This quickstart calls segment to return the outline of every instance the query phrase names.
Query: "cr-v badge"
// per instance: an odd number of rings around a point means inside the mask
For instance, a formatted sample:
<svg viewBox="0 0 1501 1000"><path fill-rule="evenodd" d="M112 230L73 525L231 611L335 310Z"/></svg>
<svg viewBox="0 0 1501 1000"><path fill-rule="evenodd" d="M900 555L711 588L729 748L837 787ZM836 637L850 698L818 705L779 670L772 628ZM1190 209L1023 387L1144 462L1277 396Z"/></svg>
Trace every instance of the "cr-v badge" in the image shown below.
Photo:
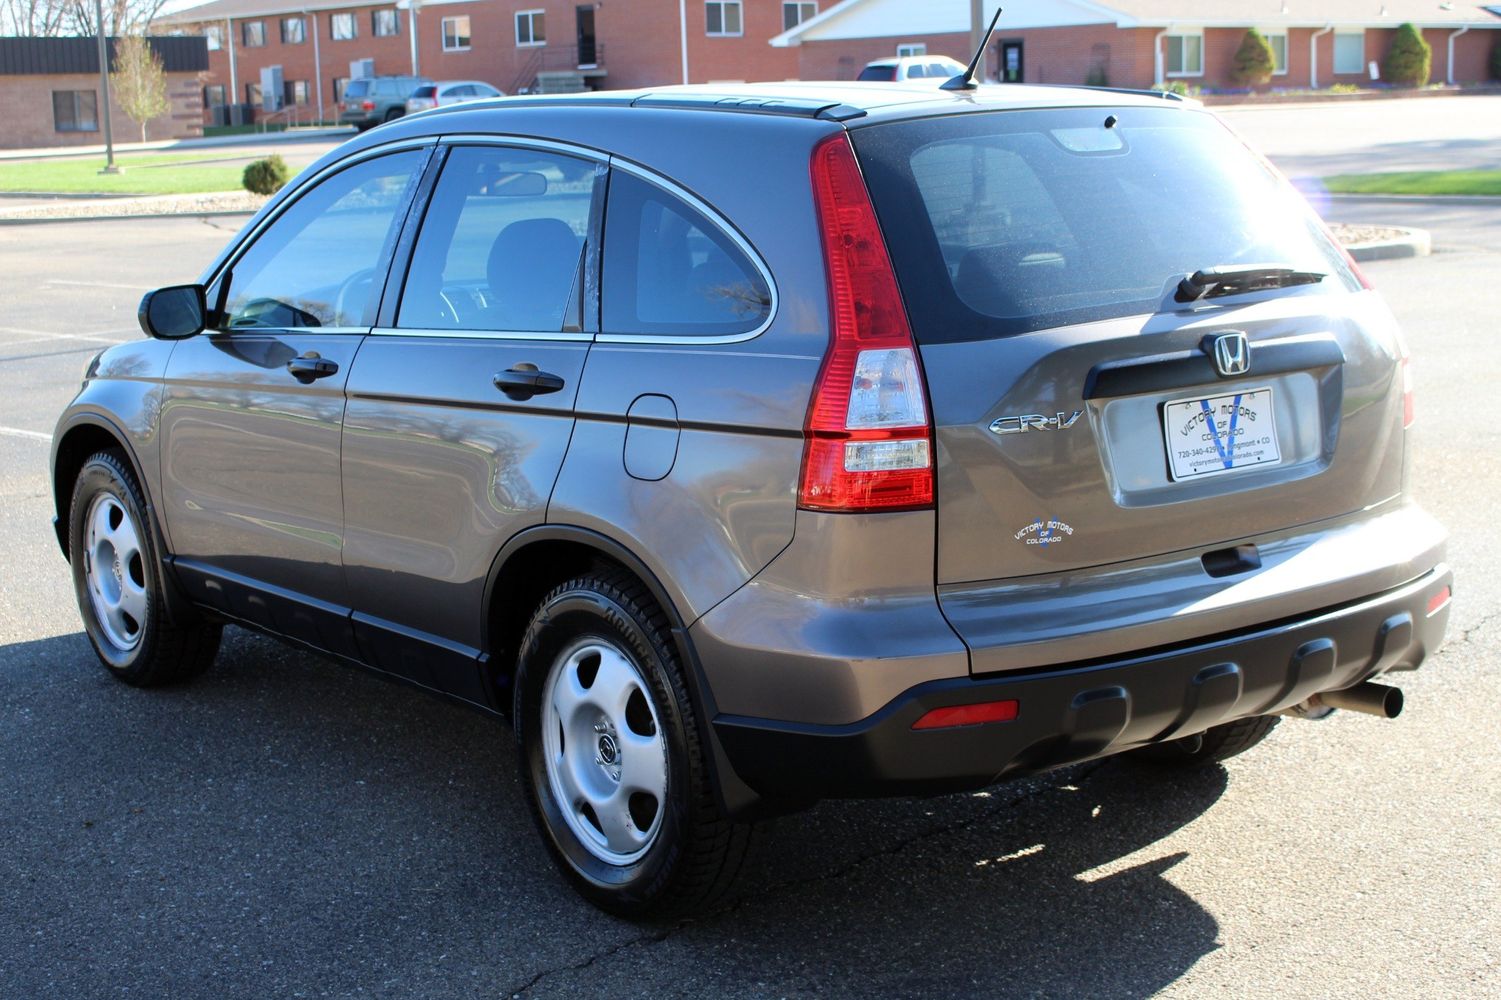
<svg viewBox="0 0 1501 1000"><path fill-rule="evenodd" d="M1037 414L1028 414L1016 416L1003 416L998 418L989 425L989 430L999 435L1022 433L1031 430L1045 431L1069 429L1082 415L1082 411L1076 410L1069 414L1060 412L1053 416L1048 416Z"/></svg>

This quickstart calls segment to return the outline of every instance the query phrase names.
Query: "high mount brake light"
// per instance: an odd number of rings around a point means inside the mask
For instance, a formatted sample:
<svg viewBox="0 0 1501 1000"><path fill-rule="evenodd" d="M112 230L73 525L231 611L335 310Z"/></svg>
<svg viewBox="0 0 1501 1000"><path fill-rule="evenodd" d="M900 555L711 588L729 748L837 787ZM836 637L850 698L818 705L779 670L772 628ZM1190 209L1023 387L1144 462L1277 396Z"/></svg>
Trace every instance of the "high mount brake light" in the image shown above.
<svg viewBox="0 0 1501 1000"><path fill-rule="evenodd" d="M832 335L811 399L805 429L806 442L798 505L808 509L844 512L930 508L934 499L932 432L920 362L882 233L848 138L842 132L817 144L810 167L826 263Z"/></svg>

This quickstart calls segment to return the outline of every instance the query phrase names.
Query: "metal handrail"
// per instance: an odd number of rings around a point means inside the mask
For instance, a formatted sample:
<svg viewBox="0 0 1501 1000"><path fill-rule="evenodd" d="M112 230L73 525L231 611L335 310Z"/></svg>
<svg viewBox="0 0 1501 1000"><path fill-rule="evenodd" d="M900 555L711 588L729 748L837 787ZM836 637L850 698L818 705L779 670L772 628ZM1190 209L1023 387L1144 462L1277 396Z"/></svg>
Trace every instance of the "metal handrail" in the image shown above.
<svg viewBox="0 0 1501 1000"><path fill-rule="evenodd" d="M579 47L575 45L543 46L534 50L514 80L508 94L528 93L534 88L540 75L553 70L582 68L579 59ZM605 64L603 43L596 42L594 46L594 60L587 65L601 69Z"/></svg>

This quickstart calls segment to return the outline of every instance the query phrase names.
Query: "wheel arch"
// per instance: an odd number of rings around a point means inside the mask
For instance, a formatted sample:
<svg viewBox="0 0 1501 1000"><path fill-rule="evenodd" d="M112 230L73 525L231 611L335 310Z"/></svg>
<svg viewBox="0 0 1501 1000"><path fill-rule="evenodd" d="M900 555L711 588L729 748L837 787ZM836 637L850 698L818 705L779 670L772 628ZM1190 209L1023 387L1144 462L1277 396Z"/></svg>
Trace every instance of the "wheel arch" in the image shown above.
<svg viewBox="0 0 1501 1000"><path fill-rule="evenodd" d="M484 616L481 640L490 666L486 674L496 706L508 714L517 647L534 610L548 591L563 581L603 561L630 573L645 586L667 617L677 654L685 669L688 688L704 745L709 747L715 784L728 815L748 818L769 810L758 794L741 780L727 760L711 723L718 710L683 617L668 590L645 561L624 544L597 531L572 525L548 524L527 529L512 537L494 558L484 592Z"/></svg>
<svg viewBox="0 0 1501 1000"><path fill-rule="evenodd" d="M72 495L78 474L89 457L102 450L119 450L128 462L147 503L147 513L160 553L164 553L163 540L155 515L155 506L150 483L145 475L138 455L125 432L105 415L85 411L74 416L56 434L52 450L51 465L54 500L54 527L64 557L69 558L68 516Z"/></svg>

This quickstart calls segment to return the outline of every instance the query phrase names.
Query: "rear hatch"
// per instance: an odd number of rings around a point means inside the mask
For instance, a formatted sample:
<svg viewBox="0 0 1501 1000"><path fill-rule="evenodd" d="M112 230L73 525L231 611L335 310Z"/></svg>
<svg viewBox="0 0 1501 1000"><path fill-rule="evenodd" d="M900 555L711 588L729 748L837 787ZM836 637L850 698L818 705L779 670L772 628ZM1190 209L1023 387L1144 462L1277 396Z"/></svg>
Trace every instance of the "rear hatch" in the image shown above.
<svg viewBox="0 0 1501 1000"><path fill-rule="evenodd" d="M363 105L367 97L371 94L373 81L366 79L360 79L349 82L345 88L342 99L344 114L364 114L366 110Z"/></svg>
<svg viewBox="0 0 1501 1000"><path fill-rule="evenodd" d="M1063 574L1216 546L1368 509L1401 492L1403 405L1396 327L1303 200L1210 114L1187 108L1129 106L973 113L873 125L851 133L889 247L926 375L937 445L938 584L946 585ZM1181 288L1183 278L1216 267L1229 269Z"/></svg>

